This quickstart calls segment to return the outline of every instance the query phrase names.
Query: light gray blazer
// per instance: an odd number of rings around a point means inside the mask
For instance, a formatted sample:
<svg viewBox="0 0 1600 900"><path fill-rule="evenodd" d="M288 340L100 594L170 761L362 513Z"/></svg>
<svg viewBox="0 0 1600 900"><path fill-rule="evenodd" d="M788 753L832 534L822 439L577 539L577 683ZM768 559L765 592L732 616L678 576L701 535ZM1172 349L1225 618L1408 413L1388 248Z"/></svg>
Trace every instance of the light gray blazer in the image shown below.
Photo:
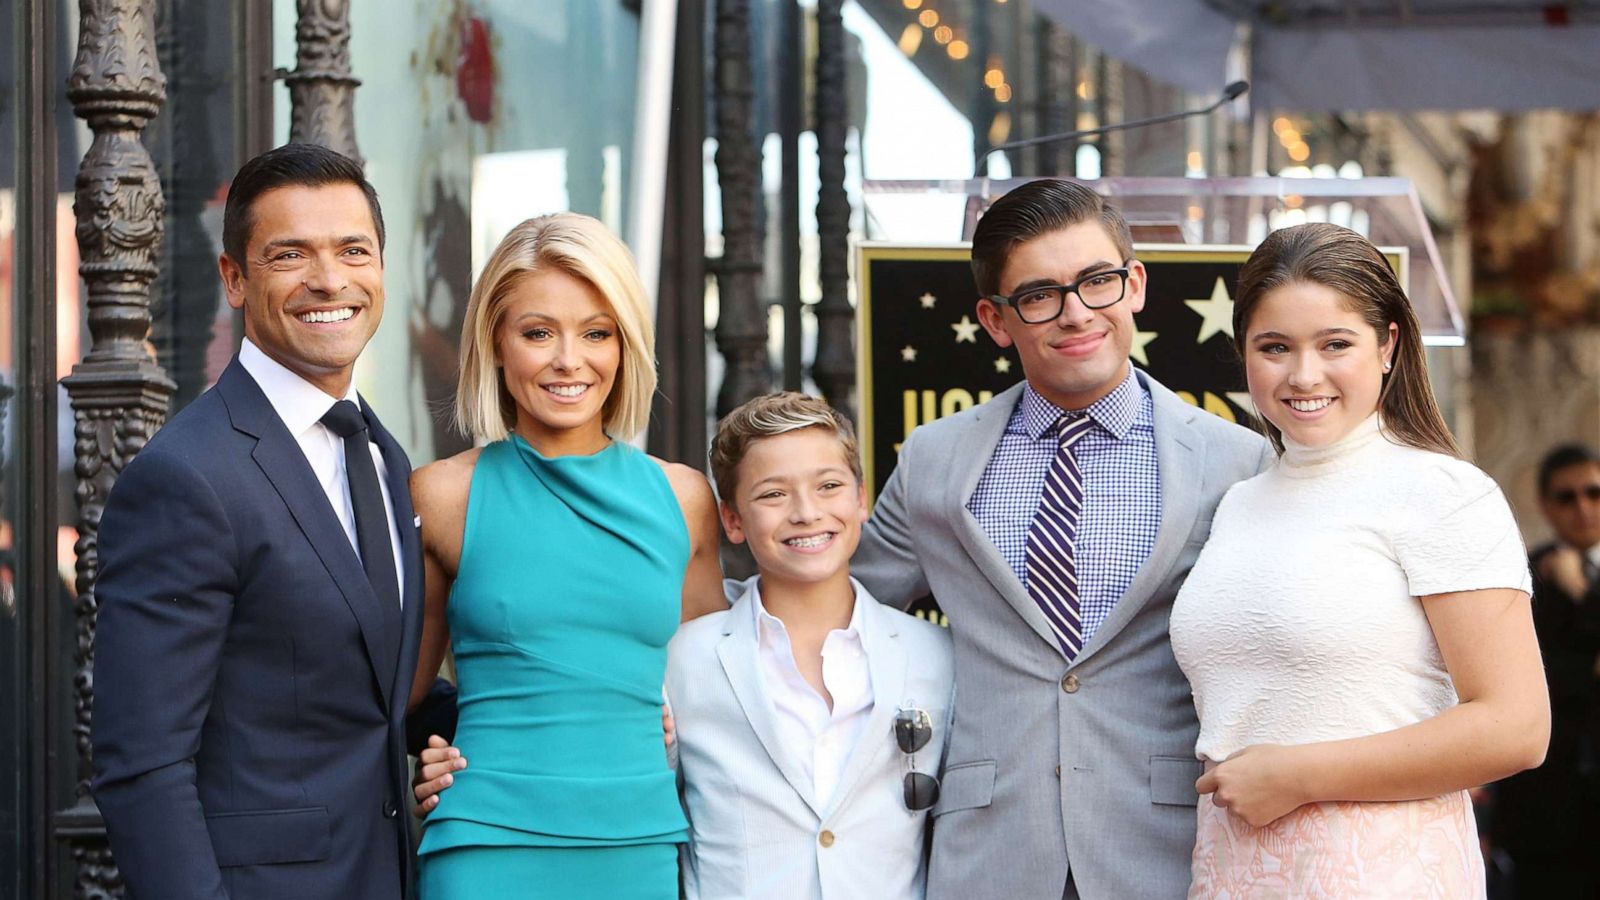
<svg viewBox="0 0 1600 900"><path fill-rule="evenodd" d="M955 650L956 708L940 803L935 809L928 900L1044 900L1063 896L1069 870L1083 899L1182 898L1187 892L1196 825L1197 721L1191 691L1172 655L1167 630L1172 600L1208 535L1214 509L1229 486L1265 468L1273 455L1263 437L1191 406L1141 372L1137 375L1152 395L1162 506L1157 543L1122 598L1074 662L1068 664L1038 607L966 506L1024 389L1020 384L980 406L920 427L909 437L866 529L851 570L882 602L903 605L931 590L949 619Z"/></svg>
<svg viewBox="0 0 1600 900"><path fill-rule="evenodd" d="M922 898L925 873L924 812L908 812L903 801L904 756L893 739L894 712L907 700L928 711L933 725L933 740L915 755L917 771L936 773L947 740L953 678L948 630L879 604L863 588L861 616L871 618L862 630L875 704L827 808L813 807L811 786L791 749L779 743L758 669L758 644L749 590L731 608L683 624L670 644L666 682L676 726L681 793L691 828L681 873L687 900L747 898ZM915 821L913 846L889 845L907 830L885 831L884 824Z"/></svg>

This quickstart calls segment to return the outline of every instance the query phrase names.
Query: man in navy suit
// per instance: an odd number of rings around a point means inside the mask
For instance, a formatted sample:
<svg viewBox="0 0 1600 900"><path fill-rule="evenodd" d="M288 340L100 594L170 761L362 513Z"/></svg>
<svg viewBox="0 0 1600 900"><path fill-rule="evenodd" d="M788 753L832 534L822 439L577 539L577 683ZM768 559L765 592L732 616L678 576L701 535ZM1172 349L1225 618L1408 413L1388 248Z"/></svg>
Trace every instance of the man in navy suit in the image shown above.
<svg viewBox="0 0 1600 900"><path fill-rule="evenodd" d="M421 556L408 489L409 461L352 387L353 368L383 313L383 222L376 194L357 163L326 148L293 143L254 158L238 172L227 199L220 270L230 305L243 311L246 340L215 386L172 419L122 472L101 519L93 792L105 819L115 858L134 900L401 898L412 889L405 797L404 711L416 661L422 608Z"/></svg>

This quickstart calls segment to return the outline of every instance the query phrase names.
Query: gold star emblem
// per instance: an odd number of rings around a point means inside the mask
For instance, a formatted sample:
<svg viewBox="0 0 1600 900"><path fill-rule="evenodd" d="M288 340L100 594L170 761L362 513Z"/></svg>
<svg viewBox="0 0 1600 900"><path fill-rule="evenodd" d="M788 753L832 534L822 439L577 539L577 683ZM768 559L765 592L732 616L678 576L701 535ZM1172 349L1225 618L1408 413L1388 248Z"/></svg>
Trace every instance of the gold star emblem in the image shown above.
<svg viewBox="0 0 1600 900"><path fill-rule="evenodd" d="M1011 363L1010 359L1002 356L996 359L994 363L994 368L997 373L1005 374L1010 372L1011 367Z"/></svg>
<svg viewBox="0 0 1600 900"><path fill-rule="evenodd" d="M1145 348L1152 341L1158 337L1158 333L1150 331L1135 330L1129 353L1131 359L1148 368L1149 362Z"/></svg>
<svg viewBox="0 0 1600 900"><path fill-rule="evenodd" d="M950 326L956 333L955 339L957 343L964 342L976 343L976 334L980 326L971 320L969 316L963 315L960 321Z"/></svg>
<svg viewBox="0 0 1600 900"><path fill-rule="evenodd" d="M1234 334L1232 322L1234 302L1229 296L1223 279L1219 276L1216 280L1211 296L1204 300L1185 300L1185 305L1201 316L1203 320L1196 342L1203 343L1214 334L1223 333L1230 337Z"/></svg>
<svg viewBox="0 0 1600 900"><path fill-rule="evenodd" d="M917 355L917 351L912 345L907 345L900 350L901 357L904 362L915 362Z"/></svg>
<svg viewBox="0 0 1600 900"><path fill-rule="evenodd" d="M936 302L936 297L930 292L926 292L919 298L922 308L926 309L930 309L934 307Z"/></svg>

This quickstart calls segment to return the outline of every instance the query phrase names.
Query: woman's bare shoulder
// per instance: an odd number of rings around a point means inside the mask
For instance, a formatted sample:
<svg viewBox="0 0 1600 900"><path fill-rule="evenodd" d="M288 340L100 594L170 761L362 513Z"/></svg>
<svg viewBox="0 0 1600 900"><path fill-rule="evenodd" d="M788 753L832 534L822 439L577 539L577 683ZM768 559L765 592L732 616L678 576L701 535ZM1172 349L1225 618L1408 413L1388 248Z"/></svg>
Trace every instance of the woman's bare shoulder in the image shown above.
<svg viewBox="0 0 1600 900"><path fill-rule="evenodd" d="M651 455L650 459L660 466L681 503L698 505L702 503L712 503L713 499L710 486L704 473L685 464L667 461Z"/></svg>
<svg viewBox="0 0 1600 900"><path fill-rule="evenodd" d="M475 447L450 457L427 464L413 471L410 481L413 503L419 513L426 517L429 512L439 513L454 509L464 509L474 470L482 448Z"/></svg>

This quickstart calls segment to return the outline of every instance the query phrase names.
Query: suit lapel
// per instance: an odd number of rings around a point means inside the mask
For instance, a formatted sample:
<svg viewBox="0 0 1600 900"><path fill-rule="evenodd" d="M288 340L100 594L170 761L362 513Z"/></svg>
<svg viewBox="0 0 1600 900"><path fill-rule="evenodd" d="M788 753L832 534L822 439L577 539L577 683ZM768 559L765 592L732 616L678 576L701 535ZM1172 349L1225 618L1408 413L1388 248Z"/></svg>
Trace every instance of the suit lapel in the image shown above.
<svg viewBox="0 0 1600 900"><path fill-rule="evenodd" d="M873 696L873 707L850 755L828 808L829 815L847 801L885 752L898 752L891 739L894 717L902 700L909 699L920 705L934 702L927 698L904 698L907 675L908 657L899 638L898 623L881 609L877 601L856 583L858 604L862 604L864 627L860 634L866 652Z"/></svg>
<svg viewBox="0 0 1600 900"><path fill-rule="evenodd" d="M743 710L745 718L776 767L806 804L820 819L823 813L815 805L813 784L804 775L778 737L771 702L761 688L762 677L758 668L758 642L752 605L752 587L734 604L727 617L727 627L717 647L717 653L734 695Z"/></svg>
<svg viewBox="0 0 1600 900"><path fill-rule="evenodd" d="M1191 406L1151 379L1140 376L1151 395L1162 509L1155 545L1127 589L1074 662L1081 663L1110 641L1146 604L1165 580L1175 564L1191 532L1198 513L1204 474L1202 437L1192 424L1196 415L1208 415Z"/></svg>
<svg viewBox="0 0 1600 900"><path fill-rule="evenodd" d="M1003 435L1025 385L1021 382L981 408L973 424L958 441L955 459L967 469L957 471L945 503L959 541L980 572L990 581L995 590L1042 639L1059 654L1060 644L1043 613L967 506Z"/></svg>
<svg viewBox="0 0 1600 900"><path fill-rule="evenodd" d="M395 692L403 707L409 697L409 673L414 672L425 603L420 537L409 493L410 462L405 453L382 425L364 399L361 404L372 438L381 451L387 473L386 485L392 502L396 528L399 536L401 563L404 579L402 608L398 610L399 662L394 676Z"/></svg>
<svg viewBox="0 0 1600 900"><path fill-rule="evenodd" d="M389 709L401 635L391 619L385 616L357 556L302 451L257 385L235 358L216 385L227 404L235 428L258 439L252 457L278 493L335 584L356 619L385 707Z"/></svg>

